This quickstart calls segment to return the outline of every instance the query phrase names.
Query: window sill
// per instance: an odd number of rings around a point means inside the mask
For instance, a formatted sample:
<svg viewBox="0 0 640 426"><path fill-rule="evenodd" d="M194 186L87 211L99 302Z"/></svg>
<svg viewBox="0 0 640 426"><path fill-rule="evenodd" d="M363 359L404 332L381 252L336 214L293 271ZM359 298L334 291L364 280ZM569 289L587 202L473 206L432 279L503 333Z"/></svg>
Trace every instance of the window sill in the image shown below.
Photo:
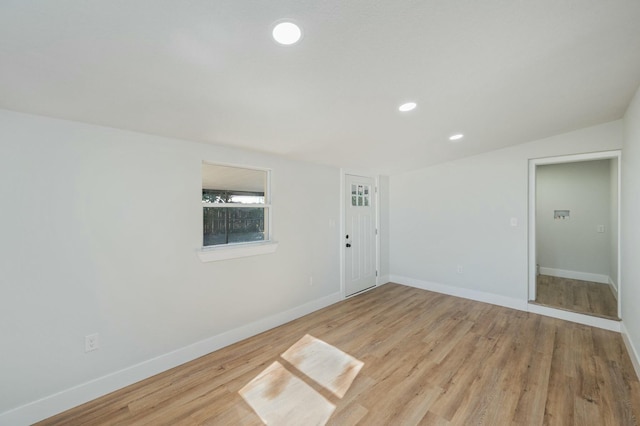
<svg viewBox="0 0 640 426"><path fill-rule="evenodd" d="M274 253L278 246L277 242L270 241L268 242L243 244L232 245L228 245L221 247L212 247L204 248L198 252L198 256L202 262L206 262L219 261L245 257Z"/></svg>

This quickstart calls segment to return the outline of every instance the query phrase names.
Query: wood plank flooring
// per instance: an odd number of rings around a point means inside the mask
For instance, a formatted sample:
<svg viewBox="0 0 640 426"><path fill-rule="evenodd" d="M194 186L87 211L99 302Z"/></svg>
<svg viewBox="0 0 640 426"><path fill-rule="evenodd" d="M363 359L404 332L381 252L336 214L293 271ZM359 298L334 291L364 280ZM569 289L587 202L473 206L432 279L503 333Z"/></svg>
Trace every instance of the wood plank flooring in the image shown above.
<svg viewBox="0 0 640 426"><path fill-rule="evenodd" d="M638 425L640 417L640 384L619 334L537 315L393 284L387 284L238 343L41 422L42 425L261 425L260 418L238 392L275 361L279 362L335 407L328 425ZM341 399L295 369L280 356L307 334L325 342L365 363Z"/></svg>
<svg viewBox="0 0 640 426"><path fill-rule="evenodd" d="M611 319L618 319L618 303L609 285L579 280L541 275L537 276L536 302L543 305L585 314Z"/></svg>

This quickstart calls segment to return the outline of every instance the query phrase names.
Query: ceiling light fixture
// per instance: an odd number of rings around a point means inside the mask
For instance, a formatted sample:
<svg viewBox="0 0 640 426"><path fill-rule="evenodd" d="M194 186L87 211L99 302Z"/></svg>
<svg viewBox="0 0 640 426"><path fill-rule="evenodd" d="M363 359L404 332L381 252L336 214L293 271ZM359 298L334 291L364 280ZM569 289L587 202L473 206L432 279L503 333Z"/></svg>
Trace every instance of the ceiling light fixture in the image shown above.
<svg viewBox="0 0 640 426"><path fill-rule="evenodd" d="M459 133L457 134L451 135L449 138L450 141L457 141L463 138L464 136L463 134Z"/></svg>
<svg viewBox="0 0 640 426"><path fill-rule="evenodd" d="M283 45L290 45L294 44L299 41L302 36L302 32L299 26L291 22L287 21L285 22L281 22L273 28L272 35L275 41Z"/></svg>
<svg viewBox="0 0 640 426"><path fill-rule="evenodd" d="M412 110L416 108L417 104L414 102L407 102L409 103L405 103L399 106L399 111L403 112L407 112Z"/></svg>

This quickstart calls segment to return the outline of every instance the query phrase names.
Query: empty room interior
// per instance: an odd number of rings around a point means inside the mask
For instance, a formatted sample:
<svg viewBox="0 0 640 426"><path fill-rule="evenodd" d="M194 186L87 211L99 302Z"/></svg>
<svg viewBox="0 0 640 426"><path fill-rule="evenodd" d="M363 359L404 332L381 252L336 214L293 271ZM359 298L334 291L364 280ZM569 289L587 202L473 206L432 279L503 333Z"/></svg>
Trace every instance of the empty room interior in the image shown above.
<svg viewBox="0 0 640 426"><path fill-rule="evenodd" d="M640 425L640 149L640 1L396 1L220 0L113 2L8 0L0 3L0 425L199 425L470 425Z"/></svg>

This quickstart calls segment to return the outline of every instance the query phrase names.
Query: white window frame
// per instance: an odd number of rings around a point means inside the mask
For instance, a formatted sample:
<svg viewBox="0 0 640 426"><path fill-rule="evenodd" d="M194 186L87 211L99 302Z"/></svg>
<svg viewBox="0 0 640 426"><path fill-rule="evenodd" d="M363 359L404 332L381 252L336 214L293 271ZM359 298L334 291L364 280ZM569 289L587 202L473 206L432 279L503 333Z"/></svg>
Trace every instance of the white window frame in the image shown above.
<svg viewBox="0 0 640 426"><path fill-rule="evenodd" d="M202 262L218 261L272 253L276 251L278 244L273 238L273 207L271 203L271 180L272 170L267 168L256 167L244 165L230 164L205 161L201 163L216 166L231 167L266 172L266 177L264 203L248 204L203 203L201 198L202 192L201 188L199 201L200 209L200 233L202 238L203 220L203 209L212 207L219 208L264 208L267 215L266 226L265 239L260 241L232 243L210 246L202 246L198 252L198 256ZM203 245L205 240L201 239Z"/></svg>

